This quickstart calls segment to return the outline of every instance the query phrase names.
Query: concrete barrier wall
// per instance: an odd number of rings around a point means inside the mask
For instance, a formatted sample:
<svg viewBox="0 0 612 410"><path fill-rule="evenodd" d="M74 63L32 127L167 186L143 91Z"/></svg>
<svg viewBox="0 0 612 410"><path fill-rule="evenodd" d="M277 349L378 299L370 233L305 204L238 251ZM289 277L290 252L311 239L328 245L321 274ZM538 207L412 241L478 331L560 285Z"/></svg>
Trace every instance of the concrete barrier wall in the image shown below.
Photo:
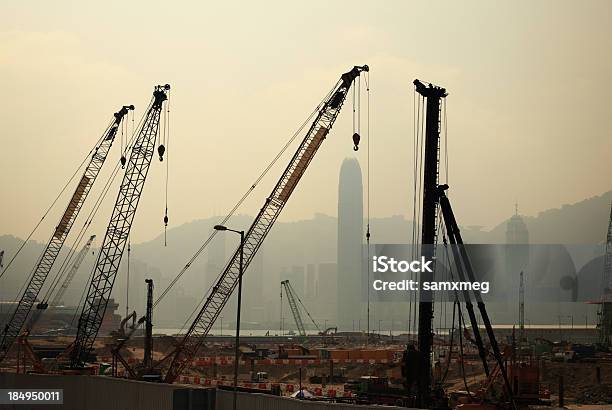
<svg viewBox="0 0 612 410"><path fill-rule="evenodd" d="M389 410L395 409L408 410L408 408L391 406L362 406L332 403L306 401L289 398L250 393L239 393L237 399L237 408L241 410L340 410L363 410L374 409L378 410L382 409ZM216 399L216 410L232 410L233 402L233 391L217 390Z"/></svg>
<svg viewBox="0 0 612 410"><path fill-rule="evenodd" d="M156 384L97 376L30 375L7 373L0 373L0 388L39 389L63 389L64 406L52 405L35 405L36 410L85 410L109 410L113 409L138 410L173 410L173 391L179 387L171 385ZM29 407L22 405L0 406L0 407L21 410Z"/></svg>
<svg viewBox="0 0 612 410"><path fill-rule="evenodd" d="M63 389L64 406L39 404L34 406L21 405L0 405L0 409L24 410L29 407L38 410L203 410L231 410L233 402L233 391L217 390L197 388L187 388L183 385L171 385L160 383L151 383L99 376L26 375L11 373L0 373L0 388L31 389ZM404 408L388 406L357 406L333 403L304 401L290 398L252 393L244 393L238 392L237 408L241 410L340 410L397 409L408 410Z"/></svg>

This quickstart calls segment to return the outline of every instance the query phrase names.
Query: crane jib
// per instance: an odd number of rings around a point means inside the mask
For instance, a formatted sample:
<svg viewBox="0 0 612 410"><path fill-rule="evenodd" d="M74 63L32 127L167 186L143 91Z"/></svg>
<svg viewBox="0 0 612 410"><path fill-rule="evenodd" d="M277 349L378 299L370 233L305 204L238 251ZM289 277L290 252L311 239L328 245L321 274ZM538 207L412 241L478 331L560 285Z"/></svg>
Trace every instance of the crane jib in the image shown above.
<svg viewBox="0 0 612 410"><path fill-rule="evenodd" d="M293 172L278 197L281 201L286 202L305 171L309 163L328 133L329 129L325 127L320 127L305 149Z"/></svg>

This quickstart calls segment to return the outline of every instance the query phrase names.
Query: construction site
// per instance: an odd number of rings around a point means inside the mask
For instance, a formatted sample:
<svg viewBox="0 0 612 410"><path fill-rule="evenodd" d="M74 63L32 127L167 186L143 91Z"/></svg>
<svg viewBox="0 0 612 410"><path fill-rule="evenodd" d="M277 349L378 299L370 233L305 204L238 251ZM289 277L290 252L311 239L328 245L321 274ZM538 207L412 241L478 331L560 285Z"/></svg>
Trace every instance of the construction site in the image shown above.
<svg viewBox="0 0 612 410"><path fill-rule="evenodd" d="M505 240L488 239L461 215L473 207L489 207L486 202L461 203L461 191L484 191L483 198L492 197L484 170L481 181L461 177L473 164L454 159L452 150L463 143L452 135L464 123L448 121L453 92L424 69L405 79L405 88L392 90L411 104L403 107L409 128L403 131L412 148L385 147L402 152L410 161L391 164L376 144L385 144L385 137L373 132L372 105L384 106L389 90L371 98L376 65L350 62L325 84L309 84L322 98L294 132L284 128L285 137L248 154L258 167L233 165L251 181L242 187L233 179L223 183L226 197L239 199L185 241L171 219L172 211L193 198L173 198L171 185L224 179L225 152L199 152L202 161L220 161L217 175L200 175L197 164L185 164L173 144L187 145L170 120L184 106L170 84L153 85L149 103L119 105L96 140L81 137L79 151L88 150L80 163L67 167L72 175L56 189L50 206L39 198L44 213L24 241L2 237L0 260L0 408L133 409L183 410L352 408L473 409L612 408L612 202L606 202L606 214L588 208L599 239L591 246L575 247L554 232L534 247L518 209L502 224ZM339 141L329 153L347 156L339 170L338 218L302 229L295 221L280 218L295 205L316 207L318 198L308 196L299 188L332 156L323 153L332 141ZM387 167L408 177L404 206L413 213L409 224L372 217L382 197L370 193L392 188L375 186L374 170ZM144 245L132 239L140 226L156 225L156 239ZM138 216L163 202L163 215L154 221ZM174 181L171 176L178 166L190 169L191 181ZM315 174L322 185L331 176ZM406 263L383 265L394 257ZM198 138L209 138L204 127ZM462 122L479 121L477 115Z"/></svg>

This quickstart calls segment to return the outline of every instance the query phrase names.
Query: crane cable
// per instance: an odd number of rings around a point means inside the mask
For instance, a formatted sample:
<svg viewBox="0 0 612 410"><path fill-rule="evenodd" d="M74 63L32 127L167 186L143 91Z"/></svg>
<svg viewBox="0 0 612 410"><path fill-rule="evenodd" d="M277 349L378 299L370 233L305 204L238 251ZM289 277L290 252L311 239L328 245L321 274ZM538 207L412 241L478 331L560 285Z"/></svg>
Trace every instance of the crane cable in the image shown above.
<svg viewBox="0 0 612 410"><path fill-rule="evenodd" d="M464 362L463 339L463 330L465 323L462 312L460 304L457 304L459 313L458 318L459 345L460 349L460 356L461 372L465 388L469 398L471 399L472 397L467 381L465 370Z"/></svg>
<svg viewBox="0 0 612 410"><path fill-rule="evenodd" d="M414 150L413 181L413 207L412 230L412 258L415 259L419 251L418 243L419 239L418 233L420 225L420 199L421 195L423 152L424 145L423 141L424 113L425 109L424 102L424 97L418 96L415 86L413 104L414 102L413 117L414 129L413 146ZM417 317L417 296L410 293L409 298L409 309L408 332L414 343L416 341L413 329L413 325L416 329ZM411 279L416 278L416 273L411 273Z"/></svg>
<svg viewBox="0 0 612 410"><path fill-rule="evenodd" d="M443 376L441 381L443 384L446 380L449 372L451 362L454 339L455 328L454 328L457 306L459 302L457 299L453 304L452 320L451 325L450 335L449 352L447 360L447 365Z"/></svg>
<svg viewBox="0 0 612 410"><path fill-rule="evenodd" d="M366 263L367 269L367 324L366 347L369 341L370 331L370 320L371 310L370 291L371 269L370 258L371 252L370 243L371 233L370 228L371 218L370 220L371 212L370 188L371 182L371 142L370 138L371 134L370 107L370 83L369 72L365 72L364 81L366 86L367 100L366 112L367 118L366 138L367 140L367 158L366 162L367 166L367 186L366 184L367 210L366 239L367 255ZM361 81L361 76L359 79L359 84Z"/></svg>
<svg viewBox="0 0 612 410"><path fill-rule="evenodd" d="M131 246L131 242L129 237L128 236L127 253L127 265L126 286L126 317L128 317L129 313L129 298L130 276L130 264Z"/></svg>
<svg viewBox="0 0 612 410"><path fill-rule="evenodd" d="M320 110L324 105L326 100L328 100L334 91L339 85L342 80L339 80L312 112L289 139L281 149L269 163L233 207L230 211L218 224L224 225L234 214L237 210L250 195L259 183L268 173L297 137L311 120ZM153 305L154 309L159 304L187 270L191 267L194 262L214 238L218 231L214 230L195 253L173 279L170 283L158 297ZM201 305L212 289L209 289L187 319L186 324L195 315Z"/></svg>
<svg viewBox="0 0 612 410"><path fill-rule="evenodd" d="M15 259L20 253L35 232L70 184L88 159L96 152L100 144L115 120L113 119L106 128L101 137L96 142L94 146L85 156L74 172L70 177L52 202L43 214L41 218L31 231L27 237L20 246L4 269L0 273L0 278L2 278L9 269Z"/></svg>
<svg viewBox="0 0 612 410"><path fill-rule="evenodd" d="M164 119L164 127L167 132L164 132L166 149L166 164L165 187L165 211L163 220L164 224L164 246L167 246L167 228L169 219L168 218L168 196L169 174L169 151L170 129L170 92L168 89L166 108Z"/></svg>

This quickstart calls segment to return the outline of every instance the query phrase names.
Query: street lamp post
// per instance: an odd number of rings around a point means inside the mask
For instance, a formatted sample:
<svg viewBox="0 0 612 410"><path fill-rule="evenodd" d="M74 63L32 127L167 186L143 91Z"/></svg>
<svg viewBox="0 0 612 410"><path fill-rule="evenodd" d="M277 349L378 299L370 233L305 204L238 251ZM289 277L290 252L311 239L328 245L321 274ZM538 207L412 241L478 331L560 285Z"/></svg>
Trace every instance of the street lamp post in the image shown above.
<svg viewBox="0 0 612 410"><path fill-rule="evenodd" d="M238 299L237 306L236 325L235 346L234 369L234 381L233 404L233 409L236 410L237 406L238 371L239 369L239 355L240 331L241 309L242 282L243 270L244 248L244 242L245 232L230 229L222 225L215 225L213 229L220 231L229 231L240 234L240 255L239 264L238 287Z"/></svg>

